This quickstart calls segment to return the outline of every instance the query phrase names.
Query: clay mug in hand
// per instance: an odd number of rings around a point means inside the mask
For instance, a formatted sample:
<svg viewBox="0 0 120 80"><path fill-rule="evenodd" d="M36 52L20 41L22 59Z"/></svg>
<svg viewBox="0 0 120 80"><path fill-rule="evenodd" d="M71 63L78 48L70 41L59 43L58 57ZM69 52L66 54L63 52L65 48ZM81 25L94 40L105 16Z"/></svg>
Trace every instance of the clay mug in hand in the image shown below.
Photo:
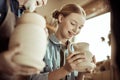
<svg viewBox="0 0 120 80"><path fill-rule="evenodd" d="M77 51L79 51L81 55L85 55L85 59L86 58L84 62L79 62L81 63L77 65L79 65L79 72L81 72L92 71L96 66L94 62L93 61L93 55L89 50L89 44L85 42L78 42L80 43L75 43L73 44L75 51L79 52ZM82 53L81 54L81 52L82 52Z"/></svg>

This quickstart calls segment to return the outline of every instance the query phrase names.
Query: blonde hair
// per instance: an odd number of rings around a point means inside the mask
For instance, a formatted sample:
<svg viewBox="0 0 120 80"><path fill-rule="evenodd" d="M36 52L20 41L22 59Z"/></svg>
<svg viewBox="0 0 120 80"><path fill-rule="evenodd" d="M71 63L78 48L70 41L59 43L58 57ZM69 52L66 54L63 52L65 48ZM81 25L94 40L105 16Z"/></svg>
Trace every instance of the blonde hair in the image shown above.
<svg viewBox="0 0 120 80"><path fill-rule="evenodd" d="M60 10L55 10L52 15L54 17L52 18L58 19L59 14L61 14L65 17L72 13L77 13L81 14L84 18L86 18L86 14L83 8L77 4L68 4L64 5Z"/></svg>

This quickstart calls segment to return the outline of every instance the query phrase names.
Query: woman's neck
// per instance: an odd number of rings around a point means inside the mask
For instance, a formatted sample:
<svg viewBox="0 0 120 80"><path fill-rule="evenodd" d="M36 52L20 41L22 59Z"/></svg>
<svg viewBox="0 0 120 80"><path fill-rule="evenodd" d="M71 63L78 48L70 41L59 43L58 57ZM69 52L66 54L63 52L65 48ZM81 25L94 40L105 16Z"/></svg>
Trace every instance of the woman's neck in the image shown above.
<svg viewBox="0 0 120 80"><path fill-rule="evenodd" d="M63 45L66 45L66 42L69 40L64 38L58 33L60 32L56 32L55 35L59 41L61 41Z"/></svg>

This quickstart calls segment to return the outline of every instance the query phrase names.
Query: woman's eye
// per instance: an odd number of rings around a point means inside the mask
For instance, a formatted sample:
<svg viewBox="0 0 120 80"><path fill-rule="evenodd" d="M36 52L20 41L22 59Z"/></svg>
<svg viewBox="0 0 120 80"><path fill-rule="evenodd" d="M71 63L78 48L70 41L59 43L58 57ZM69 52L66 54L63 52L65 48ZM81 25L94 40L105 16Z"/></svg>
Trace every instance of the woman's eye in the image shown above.
<svg viewBox="0 0 120 80"><path fill-rule="evenodd" d="M79 26L79 30L80 29L84 26L82 25L83 26Z"/></svg>
<svg viewBox="0 0 120 80"><path fill-rule="evenodd" d="M77 25L75 23L71 22L72 25Z"/></svg>
<svg viewBox="0 0 120 80"><path fill-rule="evenodd" d="M81 29L81 26L78 28Z"/></svg>

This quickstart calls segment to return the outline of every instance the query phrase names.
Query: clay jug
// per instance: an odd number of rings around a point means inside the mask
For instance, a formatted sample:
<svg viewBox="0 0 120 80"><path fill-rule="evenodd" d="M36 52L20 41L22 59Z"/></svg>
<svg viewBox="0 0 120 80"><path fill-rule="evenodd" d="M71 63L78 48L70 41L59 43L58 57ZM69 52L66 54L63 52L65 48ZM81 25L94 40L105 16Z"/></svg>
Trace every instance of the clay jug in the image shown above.
<svg viewBox="0 0 120 80"><path fill-rule="evenodd" d="M43 61L44 55L45 57L47 42L47 35L45 29L46 25L46 21L45 21L44 17L36 13L30 12L25 12L18 20L16 26L16 27L10 38L9 46L9 50L10 49L16 45L19 44L21 45L21 51L17 56L16 54L13 60L17 63L24 66L33 67L39 70L42 70L44 68L45 64Z"/></svg>
<svg viewBox="0 0 120 80"><path fill-rule="evenodd" d="M89 48L89 44L85 42L78 42L80 43L75 43L74 46L75 52L76 50L79 54L79 51L81 55L85 55L86 59L84 62L79 62L81 63L77 65L79 65L79 71L81 72L92 71L96 66L94 62L93 64L93 55L90 51Z"/></svg>

